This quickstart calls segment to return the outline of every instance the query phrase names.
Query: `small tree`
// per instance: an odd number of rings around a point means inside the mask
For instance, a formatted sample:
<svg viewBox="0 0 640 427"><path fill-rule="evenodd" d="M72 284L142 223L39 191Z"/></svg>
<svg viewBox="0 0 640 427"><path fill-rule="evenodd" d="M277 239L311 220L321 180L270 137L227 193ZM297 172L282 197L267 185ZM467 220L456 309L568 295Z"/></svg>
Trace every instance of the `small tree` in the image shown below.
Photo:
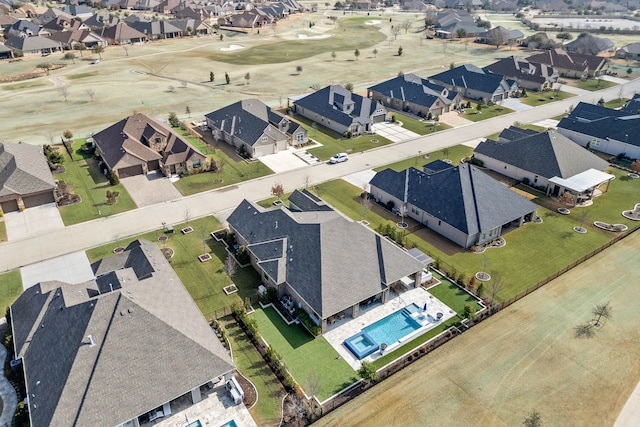
<svg viewBox="0 0 640 427"><path fill-rule="evenodd" d="M58 87L58 92L62 95L66 103L69 93L69 90L67 86L63 86L59 88Z"/></svg>
<svg viewBox="0 0 640 427"><path fill-rule="evenodd" d="M373 49L372 53L374 54L374 58L378 58L377 57L378 50L377 49Z"/></svg>
<svg viewBox="0 0 640 427"><path fill-rule="evenodd" d="M360 51L357 49L355 49L354 54L354 55L356 59L357 62L360 55Z"/></svg>
<svg viewBox="0 0 640 427"><path fill-rule="evenodd" d="M336 56L337 56L334 50L333 52L332 50L331 54L332 60L335 61Z"/></svg>
<svg viewBox="0 0 640 427"><path fill-rule="evenodd" d="M598 100L597 104L600 106L604 106L605 102L604 98L602 97Z"/></svg>
<svg viewBox="0 0 640 427"><path fill-rule="evenodd" d="M271 194L279 199L284 195L284 188L281 182L275 182L271 189Z"/></svg>
<svg viewBox="0 0 640 427"><path fill-rule="evenodd" d="M225 72L225 76L226 84L229 85L231 81L231 80L227 72Z"/></svg>
<svg viewBox="0 0 640 427"><path fill-rule="evenodd" d="M612 311L608 301L606 304L596 305L592 311L593 317L594 315L593 324L597 327L602 327L601 319L611 319L612 315Z"/></svg>
<svg viewBox="0 0 640 427"><path fill-rule="evenodd" d="M237 270L237 265L234 259L231 255L228 255L223 265L223 270L228 277L231 278L234 276Z"/></svg>
<svg viewBox="0 0 640 427"><path fill-rule="evenodd" d="M83 55L83 51L88 49L84 43L76 43L74 46L74 50L78 50L80 52L81 58Z"/></svg>
<svg viewBox="0 0 640 427"><path fill-rule="evenodd" d="M299 75L303 70L303 67L301 65L297 65L296 67L296 71Z"/></svg>
<svg viewBox="0 0 640 427"><path fill-rule="evenodd" d="M377 372L375 366L370 362L364 361L361 363L361 367L358 371L358 375L359 374L361 378L367 382L377 382L378 378Z"/></svg>
<svg viewBox="0 0 640 427"><path fill-rule="evenodd" d="M100 54L104 52L104 47L99 45L97 45L91 48L92 53L97 54L98 54L100 59L102 59Z"/></svg>
<svg viewBox="0 0 640 427"><path fill-rule="evenodd" d="M461 39L467 37L467 33L466 29L462 28L459 28L456 32L457 37Z"/></svg>
<svg viewBox="0 0 640 427"><path fill-rule="evenodd" d="M627 75L631 75L631 74L633 71L631 67L628 67L626 71Z"/></svg>
<svg viewBox="0 0 640 427"><path fill-rule="evenodd" d="M351 92L353 92L354 86L351 82L346 82L344 86L345 88L346 89L350 91Z"/></svg>
<svg viewBox="0 0 640 427"><path fill-rule="evenodd" d="M185 112L188 116L190 119L191 115L191 111L189 106L186 106L185 111Z"/></svg>
<svg viewBox="0 0 640 427"><path fill-rule="evenodd" d="M251 76L249 72L247 72L244 77L245 81L246 79L247 85L248 85L251 78Z"/></svg>
<svg viewBox="0 0 640 427"><path fill-rule="evenodd" d="M66 54L65 52L64 58L65 60L69 60L72 61L73 64L75 64L75 60L76 56L73 52L67 52Z"/></svg>
<svg viewBox="0 0 640 427"><path fill-rule="evenodd" d="M593 337L594 333L592 324L587 323L576 326L574 329L574 334L576 338L589 338Z"/></svg>
<svg viewBox="0 0 640 427"><path fill-rule="evenodd" d="M91 102L93 102L95 98L96 93L94 89L90 88L89 88L85 90L85 92L90 99Z"/></svg>
<svg viewBox="0 0 640 427"><path fill-rule="evenodd" d="M393 35L395 41L397 38L397 36L400 32L400 27L394 26L392 24L391 30L390 30L392 35Z"/></svg>
<svg viewBox="0 0 640 427"><path fill-rule="evenodd" d="M540 427L544 424L543 423L540 413L535 410L532 411L532 412L528 414L523 423L524 427Z"/></svg>
<svg viewBox="0 0 640 427"><path fill-rule="evenodd" d="M39 64L35 67L44 70L48 76L50 74L50 70L54 67L53 66L51 63L47 62L44 62Z"/></svg>
<svg viewBox="0 0 640 427"><path fill-rule="evenodd" d="M214 77L215 79L214 72L212 71L210 71L209 76L209 80L210 82L214 82Z"/></svg>
<svg viewBox="0 0 640 427"><path fill-rule="evenodd" d="M63 132L63 136L66 141L72 140L73 136L73 135L72 131L68 130L66 130Z"/></svg>
<svg viewBox="0 0 640 427"><path fill-rule="evenodd" d="M180 121L177 116L175 112L169 112L168 123L173 127L179 127L180 125Z"/></svg>
<svg viewBox="0 0 640 427"><path fill-rule="evenodd" d="M401 47L398 48L397 56L402 56L403 50L403 48Z"/></svg>
<svg viewBox="0 0 640 427"><path fill-rule="evenodd" d="M407 19L408 20L404 20L400 25L400 26L403 30L404 28L405 34L407 34L409 29L411 28L412 24L411 20Z"/></svg>

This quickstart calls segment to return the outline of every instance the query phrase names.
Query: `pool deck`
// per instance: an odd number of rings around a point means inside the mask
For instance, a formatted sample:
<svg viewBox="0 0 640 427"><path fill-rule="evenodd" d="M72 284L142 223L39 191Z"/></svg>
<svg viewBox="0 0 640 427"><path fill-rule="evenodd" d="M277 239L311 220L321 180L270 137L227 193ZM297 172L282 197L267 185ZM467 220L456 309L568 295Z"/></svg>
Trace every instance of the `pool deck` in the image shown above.
<svg viewBox="0 0 640 427"><path fill-rule="evenodd" d="M360 309L360 315L354 319L347 317L328 326L328 331L323 334L324 338L335 348L338 353L355 371L361 367L361 361L356 358L344 344L345 340L359 332L364 328L396 311L414 303L421 308L420 312L425 315L423 320L417 320L424 326L411 335L415 336L420 335L456 315L455 312L421 287L409 290L393 297L385 305L379 304L365 310ZM373 361L382 355L377 351L362 360ZM444 314L439 322L434 320L438 311ZM398 346L390 345L387 351L392 351ZM427 311L423 313L422 308L427 302Z"/></svg>

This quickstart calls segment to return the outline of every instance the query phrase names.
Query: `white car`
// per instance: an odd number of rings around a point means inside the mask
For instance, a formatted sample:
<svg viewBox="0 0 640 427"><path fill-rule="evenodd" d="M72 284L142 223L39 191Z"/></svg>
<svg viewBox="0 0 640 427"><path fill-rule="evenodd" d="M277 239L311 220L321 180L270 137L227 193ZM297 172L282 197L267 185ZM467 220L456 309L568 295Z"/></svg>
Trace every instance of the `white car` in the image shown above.
<svg viewBox="0 0 640 427"><path fill-rule="evenodd" d="M340 163L348 160L348 155L345 153L339 153L330 158L329 162L332 164Z"/></svg>

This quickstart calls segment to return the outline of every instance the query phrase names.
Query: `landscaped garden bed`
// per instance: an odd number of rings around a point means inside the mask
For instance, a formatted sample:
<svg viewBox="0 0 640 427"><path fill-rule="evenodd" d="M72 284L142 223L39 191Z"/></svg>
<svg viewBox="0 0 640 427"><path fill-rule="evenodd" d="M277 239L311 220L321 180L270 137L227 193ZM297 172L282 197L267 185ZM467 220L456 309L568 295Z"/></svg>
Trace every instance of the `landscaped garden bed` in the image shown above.
<svg viewBox="0 0 640 427"><path fill-rule="evenodd" d="M231 285L224 287L223 290L225 293L225 294L229 295L238 291L238 288L234 285L236 284L231 284Z"/></svg>
<svg viewBox="0 0 640 427"><path fill-rule="evenodd" d="M189 234L193 232L194 230L194 228L190 226L188 227L182 228L181 231L184 234Z"/></svg>
<svg viewBox="0 0 640 427"><path fill-rule="evenodd" d="M212 256L208 253L205 253L200 255L199 254L198 258L200 261L201 262L206 262L212 260Z"/></svg>

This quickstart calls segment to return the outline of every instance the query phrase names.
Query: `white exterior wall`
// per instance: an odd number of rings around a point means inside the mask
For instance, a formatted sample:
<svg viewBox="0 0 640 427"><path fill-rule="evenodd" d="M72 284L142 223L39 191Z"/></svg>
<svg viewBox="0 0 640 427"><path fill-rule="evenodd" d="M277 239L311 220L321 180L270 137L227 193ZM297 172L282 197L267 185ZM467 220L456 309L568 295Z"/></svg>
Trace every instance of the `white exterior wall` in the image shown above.
<svg viewBox="0 0 640 427"><path fill-rule="evenodd" d="M307 111L304 107L296 106L295 112L332 130L341 134L350 130L350 126L345 126L339 123L325 118L312 111Z"/></svg>
<svg viewBox="0 0 640 427"><path fill-rule="evenodd" d="M597 138L571 130L561 128L557 128L558 132L581 146L586 147L587 143L591 142L591 148L598 151L615 156L623 152L628 158L639 159L640 157L640 146L633 145L614 140L610 140Z"/></svg>
<svg viewBox="0 0 640 427"><path fill-rule="evenodd" d="M537 175L534 173L516 167L478 153L474 153L474 157L483 162L483 166L489 169L511 178L521 181L525 178L528 178L530 183L537 186L548 186L549 184L548 178Z"/></svg>

